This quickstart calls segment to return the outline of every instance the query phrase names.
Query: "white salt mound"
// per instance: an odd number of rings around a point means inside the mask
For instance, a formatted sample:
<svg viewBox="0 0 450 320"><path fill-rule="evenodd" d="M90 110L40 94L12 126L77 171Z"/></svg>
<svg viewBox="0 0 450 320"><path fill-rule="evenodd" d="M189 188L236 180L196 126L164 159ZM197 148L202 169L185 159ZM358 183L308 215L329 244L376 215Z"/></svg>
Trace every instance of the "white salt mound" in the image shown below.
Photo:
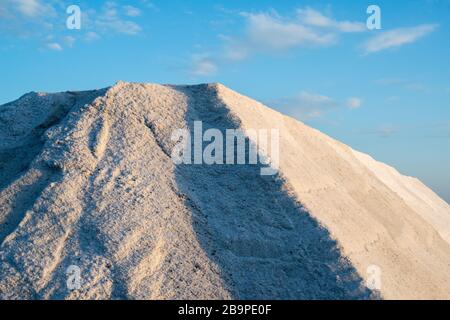
<svg viewBox="0 0 450 320"><path fill-rule="evenodd" d="M403 176L395 170L295 120L270 109L219 84L191 86L119 83L109 89L93 91L51 94L31 93L0 107L0 299L367 299L380 297L387 299L450 299L450 206L417 179ZM280 130L280 175L270 177L260 176L260 165L175 165L170 158L172 147L171 134L175 129L184 128L191 130L196 120L202 120L204 128L276 129ZM67 286L69 265L80 267L81 286L74 290ZM378 269L379 291L368 290L365 283L371 280L374 265Z"/></svg>

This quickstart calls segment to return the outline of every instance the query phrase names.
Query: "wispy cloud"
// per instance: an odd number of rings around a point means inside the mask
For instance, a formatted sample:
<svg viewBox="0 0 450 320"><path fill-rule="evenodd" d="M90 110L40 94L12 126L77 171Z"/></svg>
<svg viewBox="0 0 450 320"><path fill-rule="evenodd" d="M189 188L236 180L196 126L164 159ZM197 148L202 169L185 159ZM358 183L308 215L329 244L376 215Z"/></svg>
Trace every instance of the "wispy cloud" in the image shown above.
<svg viewBox="0 0 450 320"><path fill-rule="evenodd" d="M435 24L425 24L417 26L406 28L400 28L382 32L368 40L367 42L363 44L363 51L367 54L374 53L389 49L396 48L409 44L413 43L426 36L433 32L438 26Z"/></svg>
<svg viewBox="0 0 450 320"><path fill-rule="evenodd" d="M216 73L218 68L214 61L210 59L209 55L207 54L202 54L198 55L194 55L191 62L192 66L190 71L191 75L198 76L210 76Z"/></svg>
<svg viewBox="0 0 450 320"><path fill-rule="evenodd" d="M360 32L364 31L364 24L357 22L335 20L309 7L304 9L297 9L295 17L283 17L274 11L258 13L239 13L245 20L245 28L243 36L223 37L226 41L226 58L233 60L242 60L253 54L285 51L290 49L302 47L325 47L338 43L339 38L339 34L350 32Z"/></svg>
<svg viewBox="0 0 450 320"><path fill-rule="evenodd" d="M281 111L303 121L306 121L319 118L324 117L331 111L342 111L346 109L350 109L353 110L362 107L362 98L351 97L343 101L337 100L327 95L306 91L301 91L298 95L288 98L275 99L267 102L268 104Z"/></svg>
<svg viewBox="0 0 450 320"><path fill-rule="evenodd" d="M391 124L384 124L372 130L360 131L359 131L354 132L359 135L364 134L377 136L381 138L387 138L391 137L398 132L398 128L395 126Z"/></svg>
<svg viewBox="0 0 450 320"><path fill-rule="evenodd" d="M12 2L16 3L18 11L27 16L34 16L38 15L41 10L41 5L38 0L16 0Z"/></svg>
<svg viewBox="0 0 450 320"><path fill-rule="evenodd" d="M337 30L341 32L362 32L367 30L366 25L361 22L343 21L339 21L332 18L326 16L322 13L309 7L297 10L299 21L307 25L312 26L324 28L328 28Z"/></svg>
<svg viewBox="0 0 450 320"><path fill-rule="evenodd" d="M76 38L72 36L65 36L63 39L64 43L67 47L72 48L74 45L76 41Z"/></svg>
<svg viewBox="0 0 450 320"><path fill-rule="evenodd" d="M95 15L94 24L94 28L100 32L105 33L117 33L129 35L135 35L141 32L142 28L136 22L122 18L119 9L120 9L115 2L107 1L103 7L99 15ZM125 9L125 14L129 13L129 10Z"/></svg>
<svg viewBox="0 0 450 320"><path fill-rule="evenodd" d="M361 107L362 105L362 99L355 97L350 97L352 98L348 98L346 102L347 107L351 109L357 109Z"/></svg>
<svg viewBox="0 0 450 320"><path fill-rule="evenodd" d="M161 11L159 9L152 1L148 0L140 0L140 2L145 8L150 9L157 12Z"/></svg>
<svg viewBox="0 0 450 320"><path fill-rule="evenodd" d="M58 43L54 42L50 43L49 43L45 46L49 49L55 51L61 51L63 50L62 46Z"/></svg>
<svg viewBox="0 0 450 320"><path fill-rule="evenodd" d="M366 28L364 23L346 20L342 21L308 7L295 10L294 16L282 16L273 10L254 13L229 10L219 6L218 10L228 16L232 15L233 19L240 18L243 22L243 29L240 34L228 35L220 34L219 37L222 41L220 49L209 56L207 63L194 62L200 67L204 65L215 72L223 65L246 60L253 56L263 54L282 54L300 48L312 48L329 47L339 43L340 35L347 33L356 33L363 32Z"/></svg>
<svg viewBox="0 0 450 320"><path fill-rule="evenodd" d="M312 117L316 117L321 116L323 111L332 107L336 104L333 99L327 96L308 92L303 90L298 97L299 109L308 110L308 116Z"/></svg>
<svg viewBox="0 0 450 320"><path fill-rule="evenodd" d="M268 102L271 105L285 113L290 115L300 120L305 121L316 118L322 117L326 113L338 105L331 97L321 94L305 91L301 91L296 97L276 99Z"/></svg>
<svg viewBox="0 0 450 320"><path fill-rule="evenodd" d="M60 51L65 48L69 48L73 47L78 39L82 39L88 42L99 39L103 36L111 36L119 34L133 36L139 34L142 30L141 26L133 19L141 14L141 10L137 7L129 5L119 5L114 1L104 1L100 10L95 10L87 4L82 6L82 29L78 32L69 32L65 27L65 21L67 17L66 9L69 2L61 0L0 0L0 33L7 36L19 37L23 39L36 39L41 42L41 48L44 47L48 49ZM142 1L140 6L148 8L152 6L151 2L147 1Z"/></svg>
<svg viewBox="0 0 450 320"><path fill-rule="evenodd" d="M284 17L274 10L254 13L230 11L220 8L222 13L243 19L244 25L242 34L227 35L220 34L222 41L221 51L216 51L211 59L217 67L232 62L243 61L253 56L261 54L285 53L300 48L312 48L329 47L339 44L341 37L345 34L364 33L367 29L365 22L336 19L331 14L327 14L309 7L296 9L294 15ZM406 28L401 28L385 31L375 31L376 35L370 38L360 46L365 54L369 54L403 46L415 42L433 32L439 26L435 24L423 24L414 27ZM405 85L412 91L418 91L423 90L418 86L411 83ZM352 105L357 105L357 101L353 101Z"/></svg>
<svg viewBox="0 0 450 320"><path fill-rule="evenodd" d="M10 4L11 8L16 9L20 13L25 16L32 17L43 16L41 15L47 14L51 12L54 13L54 9L51 3L46 3L42 1L38 0L5 0L3 1L6 5Z"/></svg>
<svg viewBox="0 0 450 320"><path fill-rule="evenodd" d="M406 79L396 78L387 78L383 79L380 79L374 82L378 85L385 86L390 86L402 88L402 89L417 93L427 93L431 91L431 89L427 86L426 85L419 82Z"/></svg>
<svg viewBox="0 0 450 320"><path fill-rule="evenodd" d="M284 49L305 45L327 45L333 43L335 40L334 36L327 34L322 34L297 22L282 21L284 20L267 14L246 14L247 22L247 38L253 45L257 45L261 49L275 50Z"/></svg>
<svg viewBox="0 0 450 320"><path fill-rule="evenodd" d="M39 0L0 0L0 33L18 36L24 38L28 38L32 36L41 35L44 31L48 32L54 28L54 20L57 16L57 12L54 7L56 1L48 1L44 2Z"/></svg>
<svg viewBox="0 0 450 320"><path fill-rule="evenodd" d="M125 14L126 15L130 17L136 17L141 15L141 10L133 6L129 5L128 5L123 6L123 7Z"/></svg>
<svg viewBox="0 0 450 320"><path fill-rule="evenodd" d="M390 96L385 99L387 103L395 103L401 100L402 99L398 96Z"/></svg>
<svg viewBox="0 0 450 320"><path fill-rule="evenodd" d="M90 42L100 39L100 37L96 32L90 31L88 32L87 32L84 39L86 39L84 40Z"/></svg>
<svg viewBox="0 0 450 320"><path fill-rule="evenodd" d="M391 136L397 132L398 130L392 125L384 125L375 130L375 134L379 135L381 137L386 138Z"/></svg>

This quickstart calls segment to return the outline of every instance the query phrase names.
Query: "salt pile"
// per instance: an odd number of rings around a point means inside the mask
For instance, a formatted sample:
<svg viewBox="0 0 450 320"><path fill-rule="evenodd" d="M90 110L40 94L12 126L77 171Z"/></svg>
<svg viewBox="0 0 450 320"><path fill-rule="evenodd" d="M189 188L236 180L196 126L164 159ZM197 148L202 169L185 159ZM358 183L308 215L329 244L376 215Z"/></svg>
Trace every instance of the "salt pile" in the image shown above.
<svg viewBox="0 0 450 320"><path fill-rule="evenodd" d="M367 299L450 298L450 206L417 179L403 176L395 170L301 123L220 85L176 86L120 82L111 88L96 91L49 94L30 93L13 102L0 107L0 299ZM192 132L194 122L200 120L205 128L230 129L278 129L280 134L280 160L278 174L271 176L261 175L261 164L223 165L174 164L170 156L176 143L170 138L175 130L183 128ZM68 270L79 270L81 285L74 290L68 284ZM374 269L377 273L378 291L370 287Z"/></svg>

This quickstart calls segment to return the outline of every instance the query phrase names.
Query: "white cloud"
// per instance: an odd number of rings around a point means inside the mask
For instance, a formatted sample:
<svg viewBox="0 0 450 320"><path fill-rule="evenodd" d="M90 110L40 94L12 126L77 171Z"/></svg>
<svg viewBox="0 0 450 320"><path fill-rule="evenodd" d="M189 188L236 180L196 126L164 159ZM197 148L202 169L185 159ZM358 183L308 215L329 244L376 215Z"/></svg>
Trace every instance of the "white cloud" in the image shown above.
<svg viewBox="0 0 450 320"><path fill-rule="evenodd" d="M276 50L290 48L305 45L327 45L333 43L335 40L334 36L327 34L322 34L296 22L283 21L283 20L267 14L247 14L247 24L248 22L247 32L248 40L250 40L253 45L257 45L263 48Z"/></svg>
<svg viewBox="0 0 450 320"><path fill-rule="evenodd" d="M76 38L71 36L67 36L63 38L64 42L67 47L72 48L75 43L76 39Z"/></svg>
<svg viewBox="0 0 450 320"><path fill-rule="evenodd" d="M329 111L337 106L337 103L331 98L325 95L310 92L306 91L302 91L296 96L292 98L285 98L274 100L269 102L269 104L282 111L298 119L305 121L316 118L322 117Z"/></svg>
<svg viewBox="0 0 450 320"><path fill-rule="evenodd" d="M122 19L119 14L117 8L117 4L114 2L106 2L102 9L102 12L97 17L94 22L94 27L98 30L105 33L119 33L129 35L135 35L141 32L142 28L136 23L132 21Z"/></svg>
<svg viewBox="0 0 450 320"><path fill-rule="evenodd" d="M386 102L390 103L394 103L399 101L401 100L400 97L396 96L390 96L386 98Z"/></svg>
<svg viewBox="0 0 450 320"><path fill-rule="evenodd" d="M342 21L338 21L328 17L316 10L307 7L307 8L297 10L298 17L301 22L307 25L324 28L331 28L341 32L362 32L367 30L366 25L360 22Z"/></svg>
<svg viewBox="0 0 450 320"><path fill-rule="evenodd" d="M88 31L90 32L87 32L85 36L85 40L89 42L94 41L100 39L100 36L96 33L92 31Z"/></svg>
<svg viewBox="0 0 450 320"><path fill-rule="evenodd" d="M22 16L22 18L31 19L42 17L55 16L56 12L53 6L54 1L46 1L46 2L39 0L0 0L0 16L17 19L17 15Z"/></svg>
<svg viewBox="0 0 450 320"><path fill-rule="evenodd" d="M125 10L125 15L126 15L130 17L136 17L141 15L141 10L135 7L129 5L125 5L124 7L123 5L124 12Z"/></svg>
<svg viewBox="0 0 450 320"><path fill-rule="evenodd" d="M357 131L355 132L359 135L363 134L368 135L372 135L377 136L381 138L388 138L392 136L397 133L399 131L397 127L391 124L386 124L379 126L376 128L369 130L361 131Z"/></svg>
<svg viewBox="0 0 450 320"><path fill-rule="evenodd" d="M427 35L431 33L437 28L437 24L425 24L414 27L406 28L400 28L382 32L370 39L363 45L363 49L366 54L374 53L388 49L400 47L404 45L413 43Z"/></svg>
<svg viewBox="0 0 450 320"><path fill-rule="evenodd" d="M86 33L83 38L73 33L68 34L64 28L67 15L65 6L71 3L61 0L0 0L0 34L11 35L23 39L37 39L41 44L41 48L59 51L65 48L72 48L75 44L75 37L88 41L92 41L100 38L100 35L113 35L117 34L134 35L140 33L143 29L131 18L138 14L139 9L131 6L119 6L113 1L105 1L100 11L98 11L85 5L82 9L82 30ZM49 40L49 36L53 38Z"/></svg>
<svg viewBox="0 0 450 320"><path fill-rule="evenodd" d="M401 85L409 82L408 80L397 78L383 78L385 79L380 79L376 81L376 84L385 86L396 85Z"/></svg>
<svg viewBox="0 0 450 320"><path fill-rule="evenodd" d="M354 97L350 97L352 98L348 98L346 102L347 107L351 109L356 109L360 108L362 104L362 100L360 98Z"/></svg>
<svg viewBox="0 0 450 320"><path fill-rule="evenodd" d="M254 54L263 53L283 52L292 49L303 47L326 47L338 43L340 34L347 33L361 32L366 30L365 24L359 22L343 21L339 21L331 18L313 9L308 7L303 9L297 9L295 17L285 17L281 16L274 11L257 13L240 13L240 17L244 17L246 26L243 35L239 37L223 37L225 41L224 56L227 60L236 61L243 60Z"/></svg>
<svg viewBox="0 0 450 320"><path fill-rule="evenodd" d="M130 35L135 35L141 32L142 28L137 24L135 22L129 21L125 21L118 19L100 19L96 21L96 25L102 29L104 33L113 32L120 33Z"/></svg>
<svg viewBox="0 0 450 320"><path fill-rule="evenodd" d="M195 76L209 76L215 74L217 71L217 65L210 59L208 55L204 54L206 55L195 55L192 60L192 65L191 74Z"/></svg>
<svg viewBox="0 0 450 320"><path fill-rule="evenodd" d="M429 87L419 82L417 82L405 79L395 78L384 78L386 79L381 79L376 81L376 84L384 86L390 86L399 87L406 90L418 93L427 93L431 91Z"/></svg>
<svg viewBox="0 0 450 320"><path fill-rule="evenodd" d="M393 134L397 132L397 130L394 126L390 125L384 125L375 130L373 133L381 137L386 138L392 136Z"/></svg>
<svg viewBox="0 0 450 320"><path fill-rule="evenodd" d="M0 0L0 34L17 35L23 38L36 37L43 37L53 30L54 26L55 17L57 17L57 12L53 6L56 0L44 2L37 0Z"/></svg>
<svg viewBox="0 0 450 320"><path fill-rule="evenodd" d="M6 7L1 5L0 6L0 17L3 18L7 17L8 16L8 12Z"/></svg>
<svg viewBox="0 0 450 320"><path fill-rule="evenodd" d="M41 4L38 0L13 0L13 2L17 7L18 11L27 16L33 17L37 15L41 12L42 5Z"/></svg>
<svg viewBox="0 0 450 320"><path fill-rule="evenodd" d="M145 7L149 9L153 9L151 10L155 11L159 12L159 8L155 5L149 0L140 0L141 4Z"/></svg>
<svg viewBox="0 0 450 320"><path fill-rule="evenodd" d="M82 10L83 28L87 33L85 34L84 39L89 42L97 40L106 35L114 35L121 34L133 36L142 32L141 26L132 19L138 14L136 10L140 10L131 6L119 6L115 1L106 1L99 11L92 8L86 7Z"/></svg>
<svg viewBox="0 0 450 320"><path fill-rule="evenodd" d="M103 10L103 17L105 18L107 17L112 18L116 18L118 14L117 9L117 5L114 3L116 2L108 2L104 5Z"/></svg>
<svg viewBox="0 0 450 320"><path fill-rule="evenodd" d="M320 105L329 104L333 101L330 97L323 95L312 93L306 91L302 91L299 96L300 100L301 101L308 105Z"/></svg>
<svg viewBox="0 0 450 320"><path fill-rule="evenodd" d="M268 104L281 111L303 121L306 121L319 118L324 117L331 111L341 111L346 109L344 108L356 109L362 107L362 98L352 97L344 101L338 101L326 95L305 91L301 91L299 94L293 97L289 98L276 99L268 102Z"/></svg>
<svg viewBox="0 0 450 320"><path fill-rule="evenodd" d="M284 19L275 14L265 13L252 14L246 13L242 13L246 20L246 27L244 36L235 38L227 36L225 50L225 58L229 60L236 61L243 60L253 54L263 52L267 53L283 51L298 47L315 46L327 46L336 42L336 38L334 34L317 31L312 28L303 25L295 21Z"/></svg>
<svg viewBox="0 0 450 320"><path fill-rule="evenodd" d="M46 46L48 49L56 51L62 51L63 49L61 45L58 43L54 42L52 43L48 43Z"/></svg>
<svg viewBox="0 0 450 320"><path fill-rule="evenodd" d="M336 103L330 97L323 95L302 91L298 98L298 111L303 114L308 118L314 118L321 117L325 111L326 111Z"/></svg>
<svg viewBox="0 0 450 320"><path fill-rule="evenodd" d="M230 39L225 49L225 53L224 56L227 60L234 61L239 61L244 60L249 56L252 51L250 47L239 41L236 41L232 39Z"/></svg>

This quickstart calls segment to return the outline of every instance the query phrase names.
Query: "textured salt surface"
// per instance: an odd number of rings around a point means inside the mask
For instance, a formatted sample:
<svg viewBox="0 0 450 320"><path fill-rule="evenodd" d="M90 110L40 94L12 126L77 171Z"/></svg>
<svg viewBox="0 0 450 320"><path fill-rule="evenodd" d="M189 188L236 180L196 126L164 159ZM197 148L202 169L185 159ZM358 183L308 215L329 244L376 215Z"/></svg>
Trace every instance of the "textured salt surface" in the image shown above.
<svg viewBox="0 0 450 320"><path fill-rule="evenodd" d="M192 299L213 298L340 299L344 298L363 299L377 296L364 287L367 266L375 264L383 271L381 294L384 298L449 298L450 247L448 238L450 207L415 179L405 177L300 123L220 85L170 86L122 83L105 90L73 93L47 94L32 93L0 108L0 298L77 299ZM260 176L260 165L174 165L169 156L174 145L170 138L174 129L187 128L191 130L195 120L202 120L205 128L280 129L281 147L281 174L273 177ZM82 285L80 290L70 291L66 285L66 270L71 264L81 267Z"/></svg>

